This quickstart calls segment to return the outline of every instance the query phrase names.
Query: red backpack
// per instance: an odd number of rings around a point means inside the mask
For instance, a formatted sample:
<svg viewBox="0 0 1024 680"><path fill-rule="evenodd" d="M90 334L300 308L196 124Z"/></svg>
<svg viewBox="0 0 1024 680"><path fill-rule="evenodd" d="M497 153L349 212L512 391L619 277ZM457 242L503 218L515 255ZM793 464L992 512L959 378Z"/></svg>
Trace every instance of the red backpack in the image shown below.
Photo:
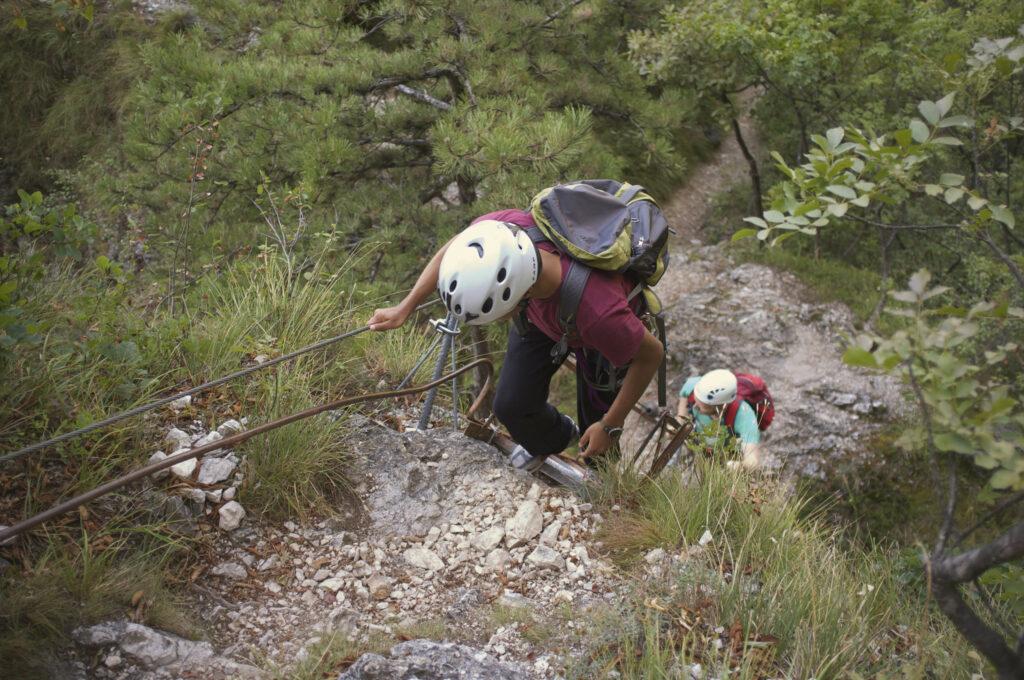
<svg viewBox="0 0 1024 680"><path fill-rule="evenodd" d="M725 423L730 429L734 429L734 423L741 402L746 401L754 410L759 429L763 431L767 429L774 417L774 407L773 400L764 381L758 377L744 372L734 372L737 379L737 397L727 406L724 416ZM688 403L691 409L695 402L695 397L692 391L688 397Z"/></svg>

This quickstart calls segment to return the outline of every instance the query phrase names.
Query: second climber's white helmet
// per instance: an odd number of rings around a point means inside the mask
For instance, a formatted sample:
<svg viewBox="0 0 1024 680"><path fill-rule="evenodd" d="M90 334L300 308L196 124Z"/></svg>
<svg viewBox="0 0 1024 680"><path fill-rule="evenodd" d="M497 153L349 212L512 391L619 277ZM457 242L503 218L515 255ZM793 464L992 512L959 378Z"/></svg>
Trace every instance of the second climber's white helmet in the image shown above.
<svg viewBox="0 0 1024 680"><path fill-rule="evenodd" d="M539 274L539 255L526 232L496 220L483 220L470 226L455 237L449 245L440 263L438 289L442 299L449 311L462 322L473 325L483 324L498 319L513 311L526 292L536 281Z"/></svg>
<svg viewBox="0 0 1024 680"><path fill-rule="evenodd" d="M697 399L706 404L714 406L731 403L737 396L737 378L731 371L724 369L715 369L701 377L694 388L694 394Z"/></svg>

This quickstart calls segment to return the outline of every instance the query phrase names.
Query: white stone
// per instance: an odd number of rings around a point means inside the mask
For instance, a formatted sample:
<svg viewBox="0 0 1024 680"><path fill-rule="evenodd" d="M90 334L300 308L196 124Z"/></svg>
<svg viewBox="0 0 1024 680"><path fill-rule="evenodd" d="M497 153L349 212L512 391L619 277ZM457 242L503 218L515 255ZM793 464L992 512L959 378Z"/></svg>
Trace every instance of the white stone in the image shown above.
<svg viewBox="0 0 1024 680"><path fill-rule="evenodd" d="M172 426L168 431L164 438L165 442L182 445L187 445L191 439L190 435L182 430Z"/></svg>
<svg viewBox="0 0 1024 680"><path fill-rule="evenodd" d="M473 539L473 546L482 552L489 552L498 546L504 536L504 530L500 527L496 526L476 535Z"/></svg>
<svg viewBox="0 0 1024 680"><path fill-rule="evenodd" d="M153 464L166 459L168 457L166 453L161 450L158 450L151 455L148 460L148 464ZM166 468L154 472L150 475L153 480L158 481L168 477L172 473Z"/></svg>
<svg viewBox="0 0 1024 680"><path fill-rule="evenodd" d="M318 584L320 588L335 593L342 588L345 584L344 580L336 577L332 577L324 580Z"/></svg>
<svg viewBox="0 0 1024 680"><path fill-rule="evenodd" d="M236 562L227 562L219 565L211 570L212 574L237 580L245 578L248 574L244 566Z"/></svg>
<svg viewBox="0 0 1024 680"><path fill-rule="evenodd" d="M650 550L644 557L645 561L649 564L656 564L662 562L666 556L666 552L661 547Z"/></svg>
<svg viewBox="0 0 1024 680"><path fill-rule="evenodd" d="M706 546L714 541L713 536L709 530L705 530L705 531L697 542L701 546Z"/></svg>
<svg viewBox="0 0 1024 680"><path fill-rule="evenodd" d="M429 549L420 547L415 547L407 550L403 553L403 557L406 562L412 566L419 567L431 571L436 571L444 568L444 563L438 555Z"/></svg>
<svg viewBox="0 0 1024 680"><path fill-rule="evenodd" d="M551 547L544 545L538 545L536 549L527 557L527 561L541 568L545 568L561 570L565 568L565 560L555 551Z"/></svg>
<svg viewBox="0 0 1024 680"><path fill-rule="evenodd" d="M189 458L174 465L170 468L171 473L180 478L185 479L190 479L197 466L197 461L193 458ZM174 452L172 456L182 452L181 450Z"/></svg>
<svg viewBox="0 0 1024 680"><path fill-rule="evenodd" d="M235 501L231 501L223 505L219 510L219 526L222 530L231 531L238 528L245 516L245 511L242 505Z"/></svg>
<svg viewBox="0 0 1024 680"><path fill-rule="evenodd" d="M546 526L539 539L539 543L543 545L554 546L558 539L559 534L562 528L562 524L557 520Z"/></svg>
<svg viewBox="0 0 1024 680"><path fill-rule="evenodd" d="M213 504L218 504L222 501L223 491L222 489L217 489L215 490L205 490L205 496L207 501Z"/></svg>
<svg viewBox="0 0 1024 680"><path fill-rule="evenodd" d="M186 395L169 403L170 407L176 411L180 411L186 408L191 405L192 399L192 395Z"/></svg>
<svg viewBox="0 0 1024 680"><path fill-rule="evenodd" d="M519 508L515 516L506 522L505 533L506 547L511 548L523 545L540 533L543 527L543 514L536 501L530 500L523 503Z"/></svg>
<svg viewBox="0 0 1024 680"><path fill-rule="evenodd" d="M484 566L488 569L495 572L500 572L504 571L506 566L511 559L511 555L505 550L500 548L496 548L487 555L484 562Z"/></svg>
<svg viewBox="0 0 1024 680"><path fill-rule="evenodd" d="M212 485L227 480L236 469L236 465L228 459L222 458L205 458L201 461L199 472L197 476L197 481L202 484Z"/></svg>
<svg viewBox="0 0 1024 680"><path fill-rule="evenodd" d="M224 437L226 437L244 430L243 425L238 421L234 419L229 419L217 427L216 431Z"/></svg>
<svg viewBox="0 0 1024 680"><path fill-rule="evenodd" d="M376 600L383 600L392 595L392 586L388 578L380 574L375 574L368 579L366 585L372 598ZM395 593L397 599L398 593Z"/></svg>

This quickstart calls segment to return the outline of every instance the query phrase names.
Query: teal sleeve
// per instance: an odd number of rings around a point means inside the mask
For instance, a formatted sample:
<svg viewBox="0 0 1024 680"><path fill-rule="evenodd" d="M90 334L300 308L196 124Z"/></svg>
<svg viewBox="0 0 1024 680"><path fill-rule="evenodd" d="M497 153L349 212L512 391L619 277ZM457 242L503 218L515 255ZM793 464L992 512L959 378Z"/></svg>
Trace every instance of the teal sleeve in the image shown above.
<svg viewBox="0 0 1024 680"><path fill-rule="evenodd" d="M700 378L700 376L692 376L687 379L680 391L679 395L682 397L688 398L693 391L696 385Z"/></svg>
<svg viewBox="0 0 1024 680"><path fill-rule="evenodd" d="M760 431L758 427L757 418L754 410L746 401L741 402L733 425L733 429L738 439L745 443L753 444L759 442L760 436Z"/></svg>

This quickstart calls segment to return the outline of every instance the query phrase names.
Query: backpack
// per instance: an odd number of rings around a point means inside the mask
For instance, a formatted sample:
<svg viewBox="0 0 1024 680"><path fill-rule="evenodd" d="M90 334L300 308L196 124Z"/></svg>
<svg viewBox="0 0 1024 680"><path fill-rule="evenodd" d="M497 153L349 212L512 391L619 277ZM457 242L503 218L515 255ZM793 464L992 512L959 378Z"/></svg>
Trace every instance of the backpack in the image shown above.
<svg viewBox="0 0 1024 680"><path fill-rule="evenodd" d="M644 307L655 321L658 338L664 345L666 341L661 302L650 288L660 280L668 264L668 238L670 231L662 211L642 186L611 180L600 179L571 182L546 188L531 198L530 212L537 226L525 228L532 241L548 240L573 260L561 287L558 315L563 336L552 351L553 362L560 363L568 352L568 341L577 339L576 314L584 289L592 269L631 274L638 284L629 297L642 294ZM608 365L600 370L604 376L583 376L593 387L616 390L620 385L625 371L613 371ZM665 406L665 361L659 367L659 406Z"/></svg>
<svg viewBox="0 0 1024 680"><path fill-rule="evenodd" d="M763 431L768 428L774 418L774 404L765 382L759 377L744 372L734 372L737 379L737 396L727 407L724 414L724 420L728 428L734 431L734 424L741 402L746 401L754 410L759 430ZM688 404L691 410L695 402L695 397L692 391L688 397Z"/></svg>

